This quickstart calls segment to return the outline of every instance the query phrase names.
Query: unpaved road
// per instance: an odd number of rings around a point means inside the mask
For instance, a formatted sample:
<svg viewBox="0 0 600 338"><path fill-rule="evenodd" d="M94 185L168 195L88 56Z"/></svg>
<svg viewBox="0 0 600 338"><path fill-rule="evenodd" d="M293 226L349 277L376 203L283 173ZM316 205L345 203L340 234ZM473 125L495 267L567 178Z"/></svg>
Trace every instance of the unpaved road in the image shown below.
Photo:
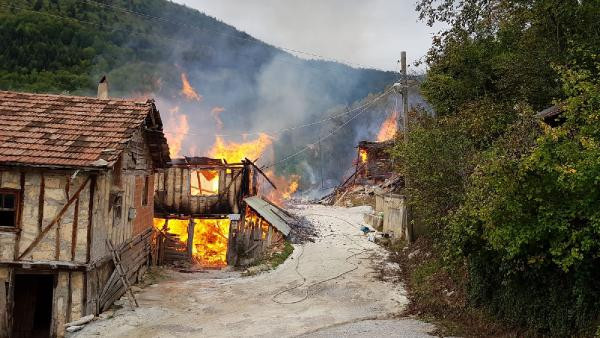
<svg viewBox="0 0 600 338"><path fill-rule="evenodd" d="M403 289L397 284L382 281L377 267L384 263L385 251L375 244L368 241L359 229L364 208L340 208L310 205L297 207L293 211L308 218L321 233L316 242L297 246L288 260L273 271L250 277L242 277L236 272L217 271L189 274L172 272L170 279L144 289L137 296L140 307L132 311L126 308L116 311L114 318L94 321L74 336L78 337L247 337L257 336L284 337L296 336L317 337L363 336L426 337L434 329L432 325L409 319L394 319L404 308L407 302Z"/></svg>

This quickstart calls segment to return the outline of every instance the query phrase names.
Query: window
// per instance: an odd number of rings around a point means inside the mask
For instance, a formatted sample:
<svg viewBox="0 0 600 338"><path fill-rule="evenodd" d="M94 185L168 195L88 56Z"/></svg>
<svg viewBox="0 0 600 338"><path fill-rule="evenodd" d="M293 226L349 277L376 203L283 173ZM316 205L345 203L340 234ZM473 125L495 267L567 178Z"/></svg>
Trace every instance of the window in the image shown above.
<svg viewBox="0 0 600 338"><path fill-rule="evenodd" d="M16 192L0 191L0 227L15 227L17 222L18 198L18 193Z"/></svg>
<svg viewBox="0 0 600 338"><path fill-rule="evenodd" d="M148 204L149 186L149 176L146 175L144 178L144 185L142 191L142 206L147 206Z"/></svg>
<svg viewBox="0 0 600 338"><path fill-rule="evenodd" d="M113 210L113 225L117 225L121 223L122 215L122 194L120 193L112 193L110 197L110 206Z"/></svg>
<svg viewBox="0 0 600 338"><path fill-rule="evenodd" d="M211 196L218 195L219 191L219 171L215 170L190 170L191 178L190 182L191 186L191 196Z"/></svg>

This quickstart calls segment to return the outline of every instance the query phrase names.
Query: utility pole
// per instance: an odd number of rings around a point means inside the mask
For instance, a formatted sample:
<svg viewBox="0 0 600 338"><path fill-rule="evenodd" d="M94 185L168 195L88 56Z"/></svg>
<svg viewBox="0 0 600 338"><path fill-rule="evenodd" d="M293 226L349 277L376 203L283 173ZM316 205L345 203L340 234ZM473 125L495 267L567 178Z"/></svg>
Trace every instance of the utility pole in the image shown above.
<svg viewBox="0 0 600 338"><path fill-rule="evenodd" d="M402 50L400 59L401 69L401 79L399 85L403 103L402 125L403 129L403 136L405 144L407 144L409 140L409 119L408 96L408 78L407 73L406 52ZM414 230L409 214L409 206L405 197L404 204L405 202L404 223L409 229L407 233L407 242L414 242ZM407 173L404 178L405 190L409 188L409 179L408 177L410 173ZM398 114L398 119L400 119L400 114ZM400 125L398 122L398 129Z"/></svg>
<svg viewBox="0 0 600 338"><path fill-rule="evenodd" d="M401 64L402 86L403 113L404 142L408 142L408 130L409 126L408 121L408 82L407 71L406 56L406 52L402 50L401 55Z"/></svg>

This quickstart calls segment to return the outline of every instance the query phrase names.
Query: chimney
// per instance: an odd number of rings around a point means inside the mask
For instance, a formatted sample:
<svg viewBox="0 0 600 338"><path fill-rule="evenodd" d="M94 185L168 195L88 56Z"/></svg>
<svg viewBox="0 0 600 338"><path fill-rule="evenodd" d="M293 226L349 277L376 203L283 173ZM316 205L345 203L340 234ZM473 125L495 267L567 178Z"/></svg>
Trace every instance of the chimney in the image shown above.
<svg viewBox="0 0 600 338"><path fill-rule="evenodd" d="M108 82L106 76L103 76L98 85L98 89L97 96L98 99L108 99Z"/></svg>

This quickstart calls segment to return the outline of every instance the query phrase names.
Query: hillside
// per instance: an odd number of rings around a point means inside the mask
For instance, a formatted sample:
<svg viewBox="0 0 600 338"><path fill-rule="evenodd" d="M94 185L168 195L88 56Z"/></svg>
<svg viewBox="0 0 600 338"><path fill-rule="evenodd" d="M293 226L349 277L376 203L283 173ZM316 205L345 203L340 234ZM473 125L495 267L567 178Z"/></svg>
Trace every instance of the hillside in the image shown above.
<svg viewBox="0 0 600 338"><path fill-rule="evenodd" d="M42 92L65 92L86 94L94 91L96 82L102 74L109 74L112 95L126 96L153 93L169 96L180 87L180 72L189 72L190 82L206 96L222 104L251 106L256 104L256 85L265 67L277 60L286 70L278 74L279 80L285 82L292 73L296 78L301 74L298 91L310 85L334 103L349 103L381 89L392 80L393 74L371 70L357 69L331 62L301 60L198 11L165 0L118 0L105 2L65 0L18 0L0 3L0 37L4 45L0 53L0 89ZM230 97L233 91L237 94L235 98ZM315 103L315 109L324 108Z"/></svg>

